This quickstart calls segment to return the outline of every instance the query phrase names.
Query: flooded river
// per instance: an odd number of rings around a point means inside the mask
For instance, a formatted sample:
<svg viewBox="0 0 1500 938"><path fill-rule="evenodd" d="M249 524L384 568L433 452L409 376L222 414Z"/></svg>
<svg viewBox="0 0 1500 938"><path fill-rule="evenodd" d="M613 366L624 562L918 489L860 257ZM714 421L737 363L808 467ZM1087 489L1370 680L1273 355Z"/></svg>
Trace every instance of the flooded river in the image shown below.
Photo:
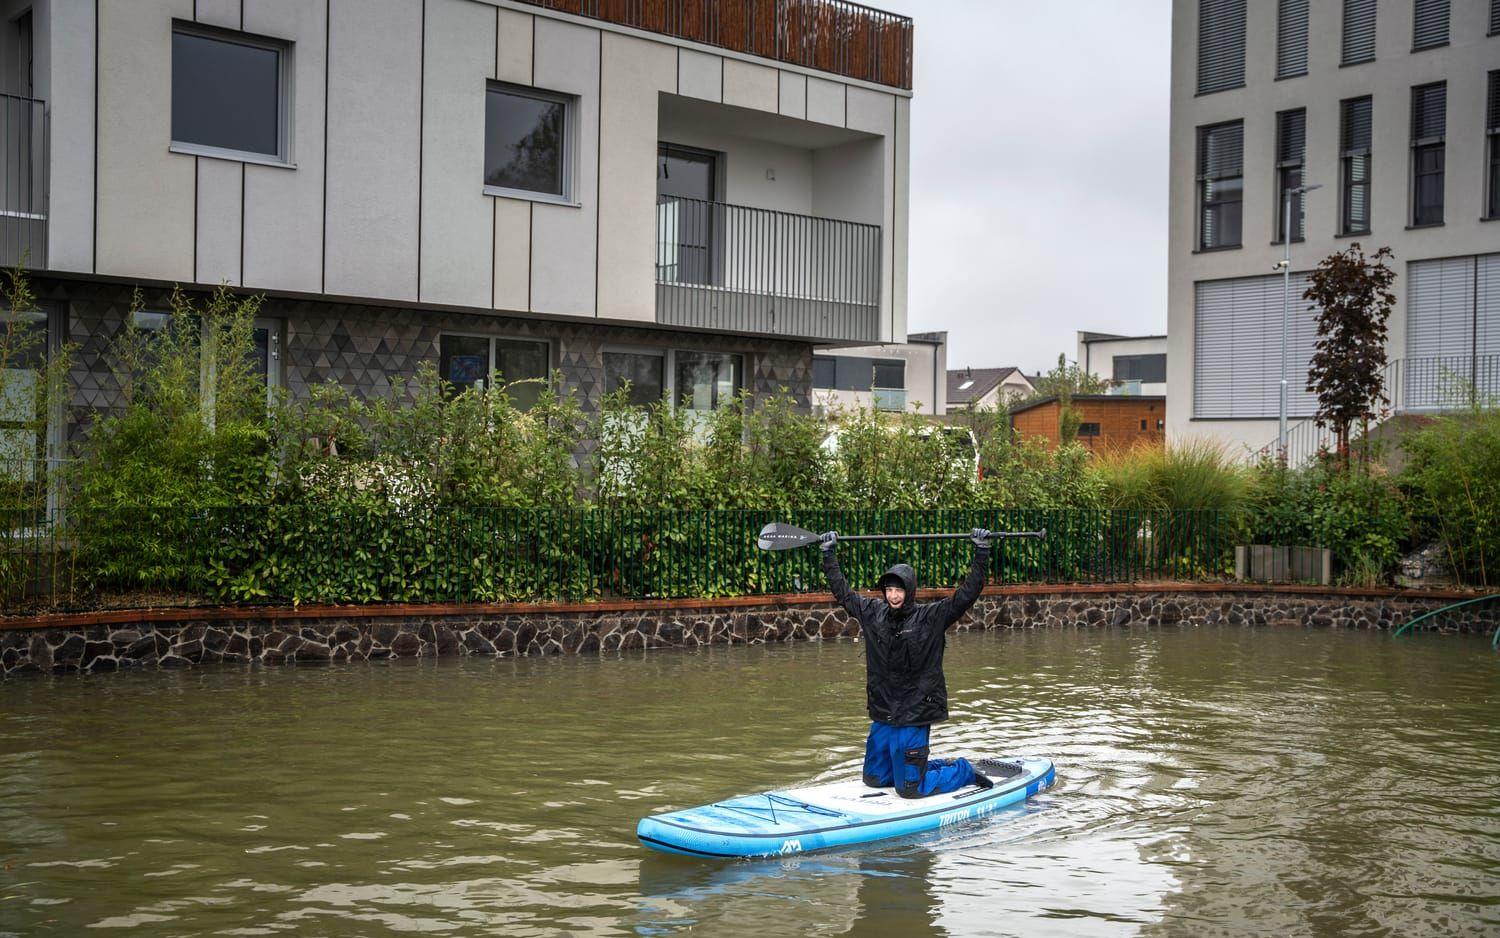
<svg viewBox="0 0 1500 938"><path fill-rule="evenodd" d="M1482 637L1190 628L1158 630L1048 631L963 635L950 642L947 668L953 718L934 732L934 753L1038 753L1055 759L1059 784L1025 806L943 834L788 860L709 863L650 854L633 840L634 823L646 813L858 771L864 736L862 646L853 642L658 652L601 658L407 660L310 668L207 667L188 671L26 678L0 683L0 935L679 935L1405 935L1500 934L1500 658Z"/></svg>

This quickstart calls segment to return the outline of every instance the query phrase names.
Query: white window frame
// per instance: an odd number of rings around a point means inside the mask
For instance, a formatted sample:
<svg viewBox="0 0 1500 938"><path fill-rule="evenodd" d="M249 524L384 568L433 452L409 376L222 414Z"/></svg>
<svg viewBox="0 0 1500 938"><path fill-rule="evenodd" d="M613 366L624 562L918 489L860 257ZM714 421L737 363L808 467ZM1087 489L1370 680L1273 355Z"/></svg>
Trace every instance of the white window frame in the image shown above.
<svg viewBox="0 0 1500 938"><path fill-rule="evenodd" d="M578 95L492 80L486 82L485 102L493 91L564 105L563 147L561 176L563 193L557 194L490 185L481 178L484 195L581 208L581 203L577 201L575 180L578 144ZM486 120L484 139L487 148L489 127Z"/></svg>
<svg viewBox="0 0 1500 938"><path fill-rule="evenodd" d="M222 29L182 20L172 20L172 35L182 34L269 50L277 53L279 66L278 87L278 153L274 155L214 146L172 139L168 148L170 152L209 157L253 164L292 169L297 168L293 159L293 107L294 95L293 42L239 31Z"/></svg>

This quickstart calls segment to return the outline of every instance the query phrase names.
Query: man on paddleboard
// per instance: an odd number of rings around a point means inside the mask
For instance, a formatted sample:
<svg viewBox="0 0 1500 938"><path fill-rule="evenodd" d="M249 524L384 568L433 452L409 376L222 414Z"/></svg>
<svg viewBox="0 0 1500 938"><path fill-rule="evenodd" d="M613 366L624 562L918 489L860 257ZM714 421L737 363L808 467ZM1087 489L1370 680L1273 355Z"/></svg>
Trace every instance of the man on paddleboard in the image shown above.
<svg viewBox="0 0 1500 938"><path fill-rule="evenodd" d="M948 717L946 687L942 666L947 629L959 620L978 599L986 578L991 538L989 530L974 529L970 536L975 548L972 566L965 580L951 596L938 602L916 603L917 578L913 567L903 563L892 566L877 582L883 599L862 598L849 587L836 558L837 533L830 531L820 536L823 568L835 600L860 624L866 651L868 713L872 721L866 745L862 780L868 787L894 787L900 797L913 798L954 791L976 783L989 788L992 782L966 759L929 759L930 726Z"/></svg>

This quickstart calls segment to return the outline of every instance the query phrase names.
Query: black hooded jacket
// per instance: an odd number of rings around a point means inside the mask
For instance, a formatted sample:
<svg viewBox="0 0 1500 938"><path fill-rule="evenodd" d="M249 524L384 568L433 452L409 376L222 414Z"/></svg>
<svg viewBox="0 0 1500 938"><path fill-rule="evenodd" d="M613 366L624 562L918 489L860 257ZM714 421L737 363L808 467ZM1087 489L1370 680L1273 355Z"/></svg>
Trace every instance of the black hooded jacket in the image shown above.
<svg viewBox="0 0 1500 938"><path fill-rule="evenodd" d="M947 628L957 622L978 599L985 582L989 553L988 548L976 548L970 573L952 596L936 602L915 604L917 578L912 566L897 563L880 580L896 579L906 588L907 598L901 609L893 609L882 599L861 597L849 587L832 549L823 552L823 568L835 600L860 623L866 651L868 716L873 720L898 727L927 725L948 718L946 688L942 665Z"/></svg>

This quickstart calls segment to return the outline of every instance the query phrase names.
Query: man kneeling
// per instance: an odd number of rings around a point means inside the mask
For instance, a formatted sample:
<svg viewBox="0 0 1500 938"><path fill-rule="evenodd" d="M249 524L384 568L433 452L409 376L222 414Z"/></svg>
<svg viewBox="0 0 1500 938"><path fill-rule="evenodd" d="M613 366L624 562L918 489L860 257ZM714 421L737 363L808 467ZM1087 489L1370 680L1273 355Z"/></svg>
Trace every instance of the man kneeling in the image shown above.
<svg viewBox="0 0 1500 938"><path fill-rule="evenodd" d="M970 535L976 549L969 574L952 596L937 602L916 604L916 573L908 564L895 564L878 581L884 599L862 598L850 588L840 569L836 555L837 533L821 534L824 571L835 600L859 622L865 644L867 672L867 707L872 723L867 740L863 776L867 787L895 787L900 797L915 798L956 790L975 783L990 788L993 782L965 759L929 759L930 725L948 718L946 688L942 665L947 629L959 620L978 599L986 578L991 532L976 528Z"/></svg>

